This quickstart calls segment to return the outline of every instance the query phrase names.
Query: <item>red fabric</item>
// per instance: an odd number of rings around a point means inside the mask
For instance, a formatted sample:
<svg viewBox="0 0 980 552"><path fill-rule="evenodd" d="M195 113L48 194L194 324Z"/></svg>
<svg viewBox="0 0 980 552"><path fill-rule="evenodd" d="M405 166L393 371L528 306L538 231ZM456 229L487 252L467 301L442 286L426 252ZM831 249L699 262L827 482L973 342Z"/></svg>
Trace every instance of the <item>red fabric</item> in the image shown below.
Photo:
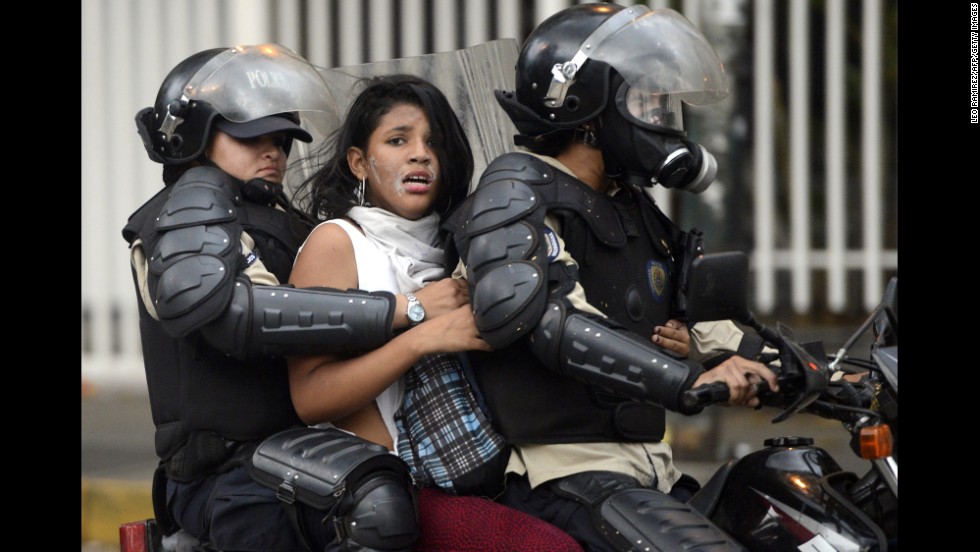
<svg viewBox="0 0 980 552"><path fill-rule="evenodd" d="M419 495L420 525L420 537L417 543L417 550L425 552L539 552L583 552L582 547L568 535L553 525L511 508L503 506L485 498L465 496L453 496L437 489L422 488Z"/></svg>

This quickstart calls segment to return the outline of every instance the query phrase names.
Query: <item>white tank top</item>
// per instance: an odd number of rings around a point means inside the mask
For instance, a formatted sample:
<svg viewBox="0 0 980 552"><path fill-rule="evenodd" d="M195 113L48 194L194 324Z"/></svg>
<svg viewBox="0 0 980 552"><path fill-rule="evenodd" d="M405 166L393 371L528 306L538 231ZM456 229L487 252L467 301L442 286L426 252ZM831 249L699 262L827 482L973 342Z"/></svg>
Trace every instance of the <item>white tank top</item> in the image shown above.
<svg viewBox="0 0 980 552"><path fill-rule="evenodd" d="M398 294L399 290L393 267L388 256L384 254L351 223L343 219L333 219L319 224L334 224L342 228L348 234L353 246L358 277L358 288L367 291L387 291ZM399 378L379 395L375 400L396 450L398 442L398 433L394 420L394 414L401 405L404 395L404 379ZM319 424L327 427L333 424Z"/></svg>

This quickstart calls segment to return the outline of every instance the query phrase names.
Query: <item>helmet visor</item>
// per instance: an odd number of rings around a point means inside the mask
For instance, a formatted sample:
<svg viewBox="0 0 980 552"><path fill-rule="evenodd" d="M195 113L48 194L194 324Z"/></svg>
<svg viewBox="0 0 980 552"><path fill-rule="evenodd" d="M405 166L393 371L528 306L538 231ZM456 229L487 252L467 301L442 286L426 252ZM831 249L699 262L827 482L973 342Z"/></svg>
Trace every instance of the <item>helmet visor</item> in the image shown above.
<svg viewBox="0 0 980 552"><path fill-rule="evenodd" d="M237 46L212 58L190 79L184 89L184 94L191 100L207 102L223 117L231 122L240 123L256 120L270 115L292 112L300 116L302 126L315 137L327 136L339 126L339 112L326 84L317 69L288 48L275 44L262 44L250 46Z"/></svg>
<svg viewBox="0 0 980 552"><path fill-rule="evenodd" d="M632 20L596 45L588 57L611 65L634 89L659 94L669 94L691 104L697 105L715 102L727 96L728 90L723 64L703 35L683 16L671 9L660 9L647 12Z"/></svg>

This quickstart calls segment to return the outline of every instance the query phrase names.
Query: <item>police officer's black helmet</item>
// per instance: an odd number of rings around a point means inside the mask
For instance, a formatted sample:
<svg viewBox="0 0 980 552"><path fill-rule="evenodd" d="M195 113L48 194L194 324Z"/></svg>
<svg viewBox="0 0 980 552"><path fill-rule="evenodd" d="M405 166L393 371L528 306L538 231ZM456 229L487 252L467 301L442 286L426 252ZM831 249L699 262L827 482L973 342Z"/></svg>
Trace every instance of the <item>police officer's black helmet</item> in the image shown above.
<svg viewBox="0 0 980 552"><path fill-rule="evenodd" d="M319 136L324 136L339 125L338 111L321 76L316 69L294 51L276 44L207 49L189 56L171 70L162 83L153 106L142 109L136 115L137 128L150 159L165 165L180 165L197 159L204 151L214 127L238 138L250 138L274 132L284 132L288 138L283 147L288 155L292 137L308 143L313 140L311 133L301 125L299 112L303 114L307 124Z"/></svg>
<svg viewBox="0 0 980 552"><path fill-rule="evenodd" d="M559 104L556 98L549 98L555 65L573 58L586 38L611 16L624 8L614 4L581 4L563 10L546 19L527 37L518 56L514 92L495 91L497 100L522 134L534 136L553 130L574 128L596 117L603 109L608 101L609 65L593 60L583 65L572 83L565 92L564 100Z"/></svg>
<svg viewBox="0 0 980 552"><path fill-rule="evenodd" d="M153 107L141 110L136 117L137 125L145 147L151 159L164 164L177 164L189 162L201 154L207 142L214 118L219 114L209 103L194 101L181 101L185 87L190 80L207 62L226 49L221 47L195 53L181 62L171 70L162 83ZM165 123L168 119L175 123L178 118L182 119L167 136Z"/></svg>

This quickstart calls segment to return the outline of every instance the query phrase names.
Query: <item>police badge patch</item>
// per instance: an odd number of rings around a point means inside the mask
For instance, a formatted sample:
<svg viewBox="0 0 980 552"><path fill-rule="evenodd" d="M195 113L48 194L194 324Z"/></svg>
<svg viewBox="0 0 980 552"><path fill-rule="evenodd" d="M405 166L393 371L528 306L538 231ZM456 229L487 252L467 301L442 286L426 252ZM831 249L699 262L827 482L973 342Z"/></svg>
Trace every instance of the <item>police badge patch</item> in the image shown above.
<svg viewBox="0 0 980 552"><path fill-rule="evenodd" d="M551 228L547 227L543 231L547 246L547 255L549 262L554 261L558 256L560 251L558 238L555 232Z"/></svg>
<svg viewBox="0 0 980 552"><path fill-rule="evenodd" d="M666 288L667 278L666 265L661 262L651 260L647 262L647 274L649 286L654 297L658 302L662 302L664 297L664 292Z"/></svg>

